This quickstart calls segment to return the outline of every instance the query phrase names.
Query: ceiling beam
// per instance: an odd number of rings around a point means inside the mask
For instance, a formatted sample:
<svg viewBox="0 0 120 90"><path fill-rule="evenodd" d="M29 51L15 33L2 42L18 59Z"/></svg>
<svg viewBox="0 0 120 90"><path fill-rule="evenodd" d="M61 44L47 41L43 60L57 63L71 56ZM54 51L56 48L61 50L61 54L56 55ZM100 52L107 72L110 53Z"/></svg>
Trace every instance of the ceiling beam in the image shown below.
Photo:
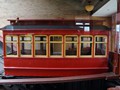
<svg viewBox="0 0 120 90"><path fill-rule="evenodd" d="M86 1L87 0L82 0L81 6L82 5L84 5Z"/></svg>
<svg viewBox="0 0 120 90"><path fill-rule="evenodd" d="M109 1L111 0L100 0L94 5L94 9L93 12L92 10L90 14L92 15L93 14L103 6Z"/></svg>

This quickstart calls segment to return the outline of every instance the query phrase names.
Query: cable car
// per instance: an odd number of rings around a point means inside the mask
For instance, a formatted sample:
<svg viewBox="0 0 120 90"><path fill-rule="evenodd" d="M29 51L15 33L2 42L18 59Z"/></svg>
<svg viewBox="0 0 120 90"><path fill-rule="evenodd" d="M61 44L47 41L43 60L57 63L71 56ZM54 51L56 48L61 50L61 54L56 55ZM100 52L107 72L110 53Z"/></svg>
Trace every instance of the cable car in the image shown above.
<svg viewBox="0 0 120 90"><path fill-rule="evenodd" d="M3 36L4 56L4 65L5 75L20 76L41 76L45 77L64 76L69 76L88 75L104 73L108 72L109 66L108 68L108 63L109 41L109 35L110 29L107 27L103 25L95 25L97 21L81 20L76 20L54 19L45 20L39 19L35 20L33 19L19 19L15 20L7 20L10 21L10 25L8 25L3 28L2 27L3 32Z"/></svg>

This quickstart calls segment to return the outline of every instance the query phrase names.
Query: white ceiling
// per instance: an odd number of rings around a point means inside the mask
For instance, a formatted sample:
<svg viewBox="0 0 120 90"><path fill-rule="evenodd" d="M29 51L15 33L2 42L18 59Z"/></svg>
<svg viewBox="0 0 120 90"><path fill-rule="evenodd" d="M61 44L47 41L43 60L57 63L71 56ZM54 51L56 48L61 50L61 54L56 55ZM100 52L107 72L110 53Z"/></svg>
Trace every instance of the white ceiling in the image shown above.
<svg viewBox="0 0 120 90"><path fill-rule="evenodd" d="M111 0L103 6L92 15L93 16L100 16L105 17L106 16L110 16L115 13L117 12L117 0Z"/></svg>

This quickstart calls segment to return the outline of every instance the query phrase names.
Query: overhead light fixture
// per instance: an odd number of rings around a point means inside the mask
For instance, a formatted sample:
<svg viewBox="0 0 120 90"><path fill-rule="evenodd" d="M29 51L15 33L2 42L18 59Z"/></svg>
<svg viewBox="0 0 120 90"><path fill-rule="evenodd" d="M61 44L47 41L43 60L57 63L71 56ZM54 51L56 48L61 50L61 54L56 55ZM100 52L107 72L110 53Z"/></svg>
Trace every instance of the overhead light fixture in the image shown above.
<svg viewBox="0 0 120 90"><path fill-rule="evenodd" d="M88 1L88 5L85 6L85 10L89 12L93 10L94 9L94 5L91 4L91 1Z"/></svg>

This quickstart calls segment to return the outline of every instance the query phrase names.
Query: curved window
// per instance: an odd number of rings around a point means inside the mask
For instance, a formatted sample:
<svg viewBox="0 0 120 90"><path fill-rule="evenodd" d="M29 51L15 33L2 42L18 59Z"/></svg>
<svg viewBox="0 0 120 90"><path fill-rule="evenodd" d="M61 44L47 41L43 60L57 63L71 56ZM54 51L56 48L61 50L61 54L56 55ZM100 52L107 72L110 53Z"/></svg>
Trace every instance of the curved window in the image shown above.
<svg viewBox="0 0 120 90"><path fill-rule="evenodd" d="M93 44L92 46L93 42L93 37L88 35L82 35L80 38L80 56L84 56L82 57L86 56L84 57L91 56L92 56L92 48Z"/></svg>
<svg viewBox="0 0 120 90"><path fill-rule="evenodd" d="M43 57L41 56L46 57L47 55L47 36L41 36L43 35L39 36L35 36L34 41L35 39L35 45L34 46L35 52L35 56L38 57Z"/></svg>
<svg viewBox="0 0 120 90"><path fill-rule="evenodd" d="M106 56L107 52L106 54L107 50L107 36L104 36L98 35L96 36L95 37L95 57L98 57L101 56L99 57L103 56L101 57Z"/></svg>
<svg viewBox="0 0 120 90"><path fill-rule="evenodd" d="M5 37L6 49L6 56L9 57L17 57L18 55L18 36L12 35L8 35Z"/></svg>
<svg viewBox="0 0 120 90"><path fill-rule="evenodd" d="M75 56L75 58L78 54L77 50L78 46L78 36L76 35L66 35L65 38L65 56L69 57L73 56L71 57Z"/></svg>
<svg viewBox="0 0 120 90"><path fill-rule="evenodd" d="M60 35L51 35L50 38L50 48L49 46L50 50L50 56L60 57L63 56L63 51L62 53L63 49L63 37Z"/></svg>
<svg viewBox="0 0 120 90"><path fill-rule="evenodd" d="M31 56L32 56L32 36L28 35L23 35L21 36L20 37L20 45L21 57L23 57L26 56L24 57Z"/></svg>

